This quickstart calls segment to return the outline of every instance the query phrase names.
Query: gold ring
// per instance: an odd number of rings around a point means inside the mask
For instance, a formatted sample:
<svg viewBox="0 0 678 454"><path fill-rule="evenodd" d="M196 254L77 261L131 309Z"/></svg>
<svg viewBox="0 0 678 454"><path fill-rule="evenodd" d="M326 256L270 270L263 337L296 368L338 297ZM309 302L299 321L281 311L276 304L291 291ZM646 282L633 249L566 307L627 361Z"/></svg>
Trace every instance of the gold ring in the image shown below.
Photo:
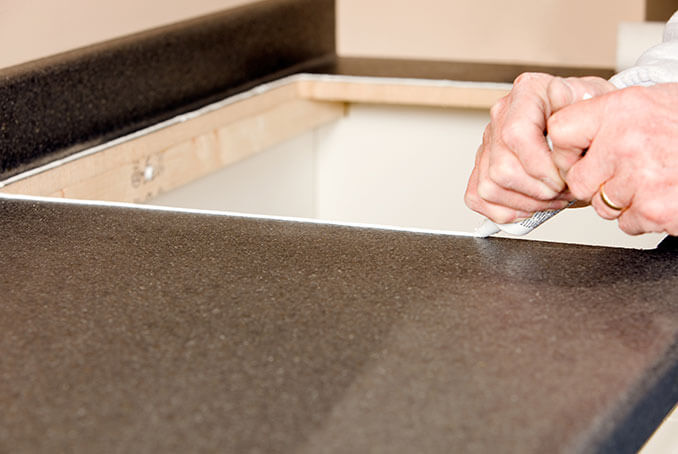
<svg viewBox="0 0 678 454"><path fill-rule="evenodd" d="M624 207L620 207L612 202L608 197L605 192L604 189L604 182L600 187L599 191L600 193L601 200L602 200L604 204L613 210L617 211L621 211L625 208Z"/></svg>

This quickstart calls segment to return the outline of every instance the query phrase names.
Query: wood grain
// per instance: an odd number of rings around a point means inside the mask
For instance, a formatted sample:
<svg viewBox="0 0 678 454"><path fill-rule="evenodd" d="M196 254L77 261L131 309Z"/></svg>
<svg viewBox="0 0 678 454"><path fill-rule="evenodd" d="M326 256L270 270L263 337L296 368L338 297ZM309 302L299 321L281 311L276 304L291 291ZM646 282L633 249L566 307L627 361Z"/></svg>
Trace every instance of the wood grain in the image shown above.
<svg viewBox="0 0 678 454"><path fill-rule="evenodd" d="M299 82L299 94L305 98L320 101L328 101L360 103L394 104L401 105L489 109L498 99L507 94L508 90L500 88L486 88L481 85L474 87L431 84L412 85L412 84L392 82L367 83L360 81L305 80Z"/></svg>

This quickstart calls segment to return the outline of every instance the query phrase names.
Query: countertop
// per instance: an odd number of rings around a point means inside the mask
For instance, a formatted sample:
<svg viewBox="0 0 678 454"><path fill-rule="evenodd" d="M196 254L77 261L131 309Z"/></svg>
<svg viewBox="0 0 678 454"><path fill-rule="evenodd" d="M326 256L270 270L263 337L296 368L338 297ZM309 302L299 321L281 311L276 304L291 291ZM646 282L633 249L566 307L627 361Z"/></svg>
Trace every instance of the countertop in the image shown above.
<svg viewBox="0 0 678 454"><path fill-rule="evenodd" d="M204 213L0 196L0 427L0 452L636 452L678 400L678 262L673 243L648 251L464 237ZM157 29L0 71L0 178L6 178L278 78L298 72L507 82L524 70L545 70L563 75L582 75L582 70L464 63L373 60L337 57L334 47L334 0L271 0Z"/></svg>
<svg viewBox="0 0 678 454"><path fill-rule="evenodd" d="M633 452L678 399L678 263L672 248L642 251L522 241L425 234L222 215L1 198L0 303L0 403L0 452L571 452Z"/></svg>

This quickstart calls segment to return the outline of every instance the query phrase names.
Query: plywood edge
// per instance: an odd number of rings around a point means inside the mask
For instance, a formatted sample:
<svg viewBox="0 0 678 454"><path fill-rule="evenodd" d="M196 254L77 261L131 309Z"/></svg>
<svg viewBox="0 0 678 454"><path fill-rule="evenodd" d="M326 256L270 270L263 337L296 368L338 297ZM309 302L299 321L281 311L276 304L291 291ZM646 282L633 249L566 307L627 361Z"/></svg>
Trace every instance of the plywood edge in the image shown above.
<svg viewBox="0 0 678 454"><path fill-rule="evenodd" d="M298 81L297 89L302 98L323 101L362 103L392 104L418 106L470 108L477 109L488 109L499 99L508 93L508 89L500 87L489 87L481 84L477 86L467 85L443 85L436 83L428 83L412 84L394 81L374 79L374 82L366 83L359 80L354 81L340 80L309 80Z"/></svg>

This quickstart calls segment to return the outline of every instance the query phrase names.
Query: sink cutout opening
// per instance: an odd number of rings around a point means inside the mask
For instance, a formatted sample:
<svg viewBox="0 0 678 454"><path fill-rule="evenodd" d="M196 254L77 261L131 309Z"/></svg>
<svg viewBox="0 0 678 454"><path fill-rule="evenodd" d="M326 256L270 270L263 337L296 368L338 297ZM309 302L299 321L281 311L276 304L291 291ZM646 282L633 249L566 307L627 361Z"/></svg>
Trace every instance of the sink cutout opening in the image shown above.
<svg viewBox="0 0 678 454"><path fill-rule="evenodd" d="M463 198L466 184L483 131L490 118L485 110L352 104L343 118L303 134L229 166L198 180L150 199L148 203L161 206L216 210L260 215L296 217L338 222L385 225L408 229L427 229L471 233L484 219L466 207ZM629 236L620 231L615 223L601 220L590 207L564 211L524 238L575 243L636 248L654 248L663 235Z"/></svg>

